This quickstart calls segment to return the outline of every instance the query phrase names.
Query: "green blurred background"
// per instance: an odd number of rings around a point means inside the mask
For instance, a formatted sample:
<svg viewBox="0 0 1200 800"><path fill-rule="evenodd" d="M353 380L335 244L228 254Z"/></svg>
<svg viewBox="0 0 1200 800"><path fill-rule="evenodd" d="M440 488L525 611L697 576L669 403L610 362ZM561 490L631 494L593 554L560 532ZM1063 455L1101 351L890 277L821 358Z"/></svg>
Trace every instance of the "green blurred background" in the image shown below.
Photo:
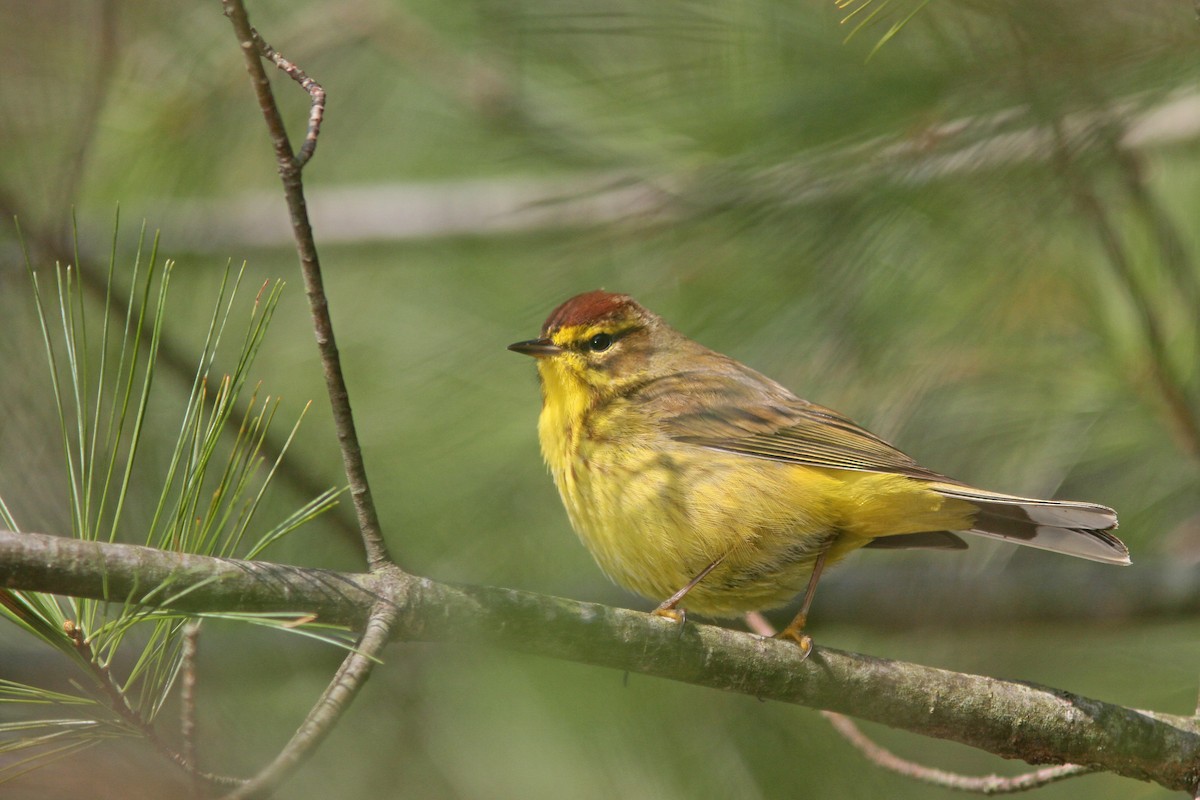
<svg viewBox="0 0 1200 800"><path fill-rule="evenodd" d="M848 23L830 0L575 0L249 1L249 13L264 37L326 87L330 104L316 157L305 173L335 323L375 494L391 548L404 568L443 580L493 584L647 609L606 581L571 532L537 450L534 367L503 347L535 334L548 310L570 294L598 287L631 293L691 337L760 369L808 398L845 412L936 470L1000 491L1091 500L1117 507L1135 563L1127 572L985 543L962 555L861 553L822 585L811 630L820 644L1057 687L1135 707L1190 714L1196 703L1200 625L1186 606L1139 614L1117 601L1070 616L1054 615L1055 567L1098 590L1120 580L1135 594L1170 578L1194 597L1200 548L1200 469L1184 420L1197 418L1198 226L1200 211L1200 28L1191 2L932 2L875 54L876 42L919 3L877 0ZM103 270L119 202L118 264L131 264L141 221L161 232L161 253L176 260L166 333L183 353L197 352L225 262L248 260L249 285L280 277L290 283L255 374L291 415L315 401L290 459L318 487L344 481L271 152L231 29L217 2L11 2L0 8L0 211L18 215L38 267L69 256L70 209L77 211L83 268ZM950 797L868 766L815 712L651 679L471 647L395 644L343 724L281 796L299 798L603 798ZM241 774L257 768L284 743L340 658L340 652L275 633L211 624L200 640L200 755L206 769ZM0 491L27 530L69 531L58 436L28 284L11 224L0 225ZM187 785L136 746L102 746L3 787L14 798L179 796ZM349 569L362 566L345 506L267 553L276 560ZM1024 767L959 747L870 728L897 752L953 771L1017 773ZM0 630L0 678L55 680L68 666L11 630ZM1041 605L989 620L990 594L1029 563L1046 570ZM1042 790L1045 798L1167 796L1161 788L1094 775ZM167 454L185 378L166 374L150 443ZM970 587L969 610L921 601L939 575ZM289 83L275 82L296 137L303 131L307 99ZM303 498L283 484L272 495L276 519ZM872 603L853 604L856 573L875 588ZM153 452L143 466L148 498L156 492ZM878 9L876 20L844 43L850 28ZM930 568L927 578L902 578L914 561Z"/></svg>

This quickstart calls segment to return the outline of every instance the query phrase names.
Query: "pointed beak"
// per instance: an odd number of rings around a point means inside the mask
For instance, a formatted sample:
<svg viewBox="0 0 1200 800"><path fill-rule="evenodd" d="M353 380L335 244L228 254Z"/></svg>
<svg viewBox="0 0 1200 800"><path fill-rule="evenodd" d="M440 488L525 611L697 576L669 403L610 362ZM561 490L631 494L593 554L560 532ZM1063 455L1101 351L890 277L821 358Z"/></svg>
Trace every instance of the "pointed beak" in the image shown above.
<svg viewBox="0 0 1200 800"><path fill-rule="evenodd" d="M508 346L508 350L539 358L549 357L557 355L563 352L562 348L554 344L548 338L541 338L514 343Z"/></svg>

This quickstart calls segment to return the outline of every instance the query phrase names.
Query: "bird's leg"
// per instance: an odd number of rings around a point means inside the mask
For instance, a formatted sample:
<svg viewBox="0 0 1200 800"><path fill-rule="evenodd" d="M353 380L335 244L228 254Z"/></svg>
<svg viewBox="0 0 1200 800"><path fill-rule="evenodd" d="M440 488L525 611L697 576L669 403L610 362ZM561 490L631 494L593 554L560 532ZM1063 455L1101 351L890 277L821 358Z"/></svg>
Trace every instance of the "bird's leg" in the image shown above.
<svg viewBox="0 0 1200 800"><path fill-rule="evenodd" d="M814 563L813 570L799 612L790 624L784 629L775 635L775 638L789 638L798 644L803 652L802 658L806 658L812 650L813 644L811 637L803 632L807 621L808 614L823 567L826 559L827 551L820 554Z"/></svg>
<svg viewBox="0 0 1200 800"><path fill-rule="evenodd" d="M686 595L716 568L726 557L728 553L720 556L702 570L696 577L666 600L650 613L654 615L668 618L682 624L686 618L686 610L675 608Z"/></svg>

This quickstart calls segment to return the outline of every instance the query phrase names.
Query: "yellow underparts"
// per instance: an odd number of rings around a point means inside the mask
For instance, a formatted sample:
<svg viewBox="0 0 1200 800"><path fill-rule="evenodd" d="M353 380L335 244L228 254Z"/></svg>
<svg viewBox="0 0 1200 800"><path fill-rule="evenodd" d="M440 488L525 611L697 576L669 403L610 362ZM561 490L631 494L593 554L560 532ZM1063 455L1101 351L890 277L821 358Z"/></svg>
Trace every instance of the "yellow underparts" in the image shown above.
<svg viewBox="0 0 1200 800"><path fill-rule="evenodd" d="M940 496L918 480L897 475L816 468L711 450L675 442L658 434L653 423L616 401L597 414L589 414L588 394L572 385L572 376L554 363L541 362L545 405L538 425L542 449L575 529L606 574L621 585L658 603L678 591L716 559L724 559L679 605L704 615L727 616L784 605L805 590L816 557L828 550L828 564L880 536L971 527L972 505Z"/></svg>

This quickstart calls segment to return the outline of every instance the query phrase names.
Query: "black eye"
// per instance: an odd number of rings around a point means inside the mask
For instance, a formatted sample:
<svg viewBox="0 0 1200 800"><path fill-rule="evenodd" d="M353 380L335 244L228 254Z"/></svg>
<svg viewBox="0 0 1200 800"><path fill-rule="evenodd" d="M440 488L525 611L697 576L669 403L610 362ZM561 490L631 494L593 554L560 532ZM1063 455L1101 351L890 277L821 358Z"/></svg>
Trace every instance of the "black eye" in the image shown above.
<svg viewBox="0 0 1200 800"><path fill-rule="evenodd" d="M608 349L613 344L613 337L605 333L600 333L593 336L588 342L588 347L595 352L602 352Z"/></svg>

